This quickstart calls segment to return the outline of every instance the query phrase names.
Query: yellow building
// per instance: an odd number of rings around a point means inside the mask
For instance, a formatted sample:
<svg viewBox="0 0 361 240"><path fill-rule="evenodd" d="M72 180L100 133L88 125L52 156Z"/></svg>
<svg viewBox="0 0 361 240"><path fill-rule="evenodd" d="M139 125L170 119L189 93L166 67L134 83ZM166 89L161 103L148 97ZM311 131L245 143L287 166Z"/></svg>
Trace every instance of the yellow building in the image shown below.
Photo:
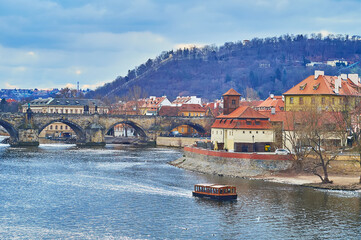
<svg viewBox="0 0 361 240"><path fill-rule="evenodd" d="M352 106L358 104L361 90L361 85L357 74L348 74L350 75L343 74L340 76L325 76L323 71L315 71L315 75L312 75L305 79L295 86L283 94L285 99L285 111L299 111L303 110L307 107L316 107L322 110L338 111L343 109L345 105Z"/></svg>

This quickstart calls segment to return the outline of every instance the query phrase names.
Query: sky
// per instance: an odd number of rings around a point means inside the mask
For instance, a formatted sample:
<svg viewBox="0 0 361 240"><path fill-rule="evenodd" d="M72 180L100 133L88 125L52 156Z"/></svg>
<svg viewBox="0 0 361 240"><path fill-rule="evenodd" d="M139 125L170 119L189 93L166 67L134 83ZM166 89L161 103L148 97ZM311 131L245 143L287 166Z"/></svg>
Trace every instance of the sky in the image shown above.
<svg viewBox="0 0 361 240"><path fill-rule="evenodd" d="M69 87L75 88L78 81L81 88L95 88L113 80L118 76L125 76L129 70L159 55L163 52L188 46L222 45L226 42L235 42L247 39L279 36L285 34L309 34L313 33L361 35L361 0L253 0L249 1L243 0L119 0L0 0L0 88L37 88L44 89Z"/></svg>

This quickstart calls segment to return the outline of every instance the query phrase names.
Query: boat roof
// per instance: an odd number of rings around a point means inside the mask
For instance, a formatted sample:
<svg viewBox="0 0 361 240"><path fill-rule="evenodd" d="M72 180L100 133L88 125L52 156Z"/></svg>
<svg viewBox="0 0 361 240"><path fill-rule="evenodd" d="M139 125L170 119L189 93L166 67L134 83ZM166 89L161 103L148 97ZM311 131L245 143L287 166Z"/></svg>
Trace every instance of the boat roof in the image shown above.
<svg viewBox="0 0 361 240"><path fill-rule="evenodd" d="M196 186L206 187L219 188L230 187L234 187L236 186L229 185L213 184L196 184Z"/></svg>

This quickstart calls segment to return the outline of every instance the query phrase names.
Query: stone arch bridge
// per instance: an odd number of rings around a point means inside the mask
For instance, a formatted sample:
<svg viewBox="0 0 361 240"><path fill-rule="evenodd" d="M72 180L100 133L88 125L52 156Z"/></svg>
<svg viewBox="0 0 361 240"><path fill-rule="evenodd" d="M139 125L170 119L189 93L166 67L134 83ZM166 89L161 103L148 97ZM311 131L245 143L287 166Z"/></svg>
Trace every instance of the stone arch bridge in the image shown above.
<svg viewBox="0 0 361 240"><path fill-rule="evenodd" d="M157 135L169 133L174 128L181 125L187 125L192 127L201 133L210 133L211 126L214 120L214 117L186 117L180 116L176 117L160 116L128 115L104 115L96 113L94 114L66 114L32 113L29 109L27 113L0 113L0 126L6 129L10 136L10 145L15 146L35 146L39 145L39 134L48 125L55 122L61 122L67 124L77 134L77 145L82 146L100 146L105 145L105 134L117 124L124 123L133 127L138 134L145 140L156 140Z"/></svg>

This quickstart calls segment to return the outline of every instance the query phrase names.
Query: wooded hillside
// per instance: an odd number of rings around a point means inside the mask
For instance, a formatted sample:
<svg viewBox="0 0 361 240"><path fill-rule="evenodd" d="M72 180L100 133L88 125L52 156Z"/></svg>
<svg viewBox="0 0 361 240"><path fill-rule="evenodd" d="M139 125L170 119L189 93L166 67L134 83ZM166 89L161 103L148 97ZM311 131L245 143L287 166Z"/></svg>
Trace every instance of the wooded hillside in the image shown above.
<svg viewBox="0 0 361 240"><path fill-rule="evenodd" d="M148 95L158 96L167 95L171 100L179 95L194 95L211 100L219 98L231 87L235 89L244 96L254 95L253 88L261 99L265 99L271 93L279 95L297 83L313 73L315 69L324 70L326 75L336 75L340 73L361 73L361 64L357 63L360 59L361 53L361 37L344 35L330 35L324 38L320 35L312 34L311 36L303 35L286 35L279 37L261 39L256 38L249 41L237 42L228 42L221 46L206 46L202 48L181 49L164 52L154 59L150 59L145 63L132 70L129 70L127 76L121 76L90 93L87 97L96 97L112 99L127 96L131 88L138 87ZM332 67L325 64L313 67L305 67L308 62L322 62L335 59L348 61L350 63L356 63L351 67L340 66Z"/></svg>

